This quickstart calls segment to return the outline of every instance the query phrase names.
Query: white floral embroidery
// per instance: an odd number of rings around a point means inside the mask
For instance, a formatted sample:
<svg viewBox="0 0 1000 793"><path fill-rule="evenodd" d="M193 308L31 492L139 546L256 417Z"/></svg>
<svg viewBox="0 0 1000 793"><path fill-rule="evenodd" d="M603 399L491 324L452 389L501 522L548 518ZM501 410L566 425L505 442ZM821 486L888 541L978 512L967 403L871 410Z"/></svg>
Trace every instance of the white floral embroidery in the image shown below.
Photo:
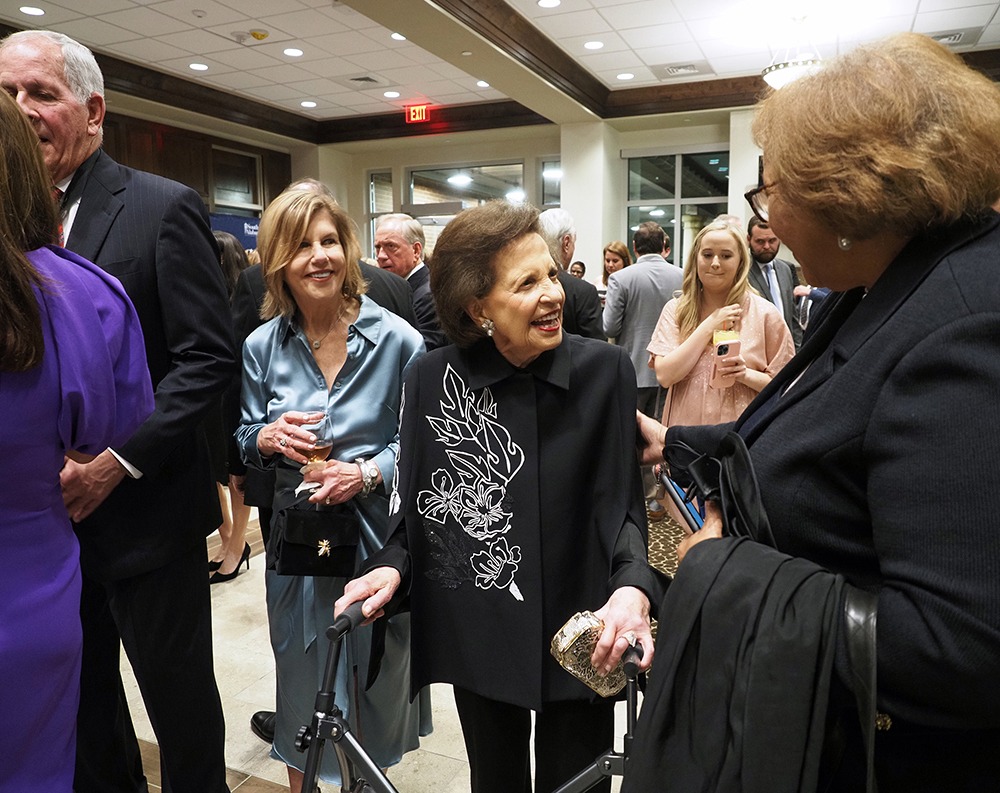
<svg viewBox="0 0 1000 793"><path fill-rule="evenodd" d="M417 496L417 509L424 518L443 525L452 520L470 537L487 544L487 549L473 554L469 559L477 587L486 590L494 587L508 590L519 602L524 599L514 580L521 558L520 546L510 546L503 536L511 527L511 513L505 509L506 489L525 461L523 451L513 440L508 431L496 421L496 406L489 388L483 389L478 401L449 363L444 374L440 417L427 416L427 420L435 431L438 441L448 447L445 453L451 465L451 471L439 467L431 476L431 489L421 490Z"/></svg>
<svg viewBox="0 0 1000 793"><path fill-rule="evenodd" d="M399 495L399 459L402 453L402 448L400 444L394 459L393 479L389 503L389 513L390 517L400 510L401 506L401 499ZM406 391L404 386L401 396L399 415L399 428L401 431L405 401Z"/></svg>

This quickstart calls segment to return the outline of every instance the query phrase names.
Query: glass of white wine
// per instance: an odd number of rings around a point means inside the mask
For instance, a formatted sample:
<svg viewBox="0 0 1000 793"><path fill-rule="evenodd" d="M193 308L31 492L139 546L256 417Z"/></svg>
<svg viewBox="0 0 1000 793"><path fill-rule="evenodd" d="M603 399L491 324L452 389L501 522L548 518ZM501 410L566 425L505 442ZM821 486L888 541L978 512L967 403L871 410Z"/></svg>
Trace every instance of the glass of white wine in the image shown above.
<svg viewBox="0 0 1000 793"><path fill-rule="evenodd" d="M302 428L315 435L314 448L302 450L302 454L308 459L308 463L299 470L303 473L324 468L325 462L331 453L334 438L333 433L332 422L328 414L324 414L316 422L303 424Z"/></svg>

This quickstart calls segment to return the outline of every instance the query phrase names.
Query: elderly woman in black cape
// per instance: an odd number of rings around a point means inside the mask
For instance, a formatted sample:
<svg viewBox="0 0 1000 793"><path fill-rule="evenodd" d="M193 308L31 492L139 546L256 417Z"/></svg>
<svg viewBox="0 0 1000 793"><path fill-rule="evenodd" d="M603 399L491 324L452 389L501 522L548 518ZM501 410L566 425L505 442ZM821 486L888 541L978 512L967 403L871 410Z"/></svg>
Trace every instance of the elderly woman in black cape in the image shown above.
<svg viewBox="0 0 1000 793"><path fill-rule="evenodd" d="M724 431L735 428L749 449L769 527L756 520L759 543L722 535L717 516L684 543L686 553L660 612L658 657L677 661L656 670L637 731L636 754L622 790L861 790L876 780L880 792L1000 790L1000 488L1000 435L994 415L1000 384L1000 215L992 208L1000 197L1000 89L943 47L922 35L901 34L855 51L768 96L759 107L752 130L763 151L763 184L747 196L754 210L793 251L810 283L835 290L813 319L801 350L732 426L666 430L667 455L677 463L677 440L711 454ZM665 431L642 424L653 452L663 447ZM711 654L712 664L698 664L698 652ZM715 697L695 701L708 686Z"/></svg>
<svg viewBox="0 0 1000 793"><path fill-rule="evenodd" d="M612 745L614 701L602 701L558 665L548 652L549 640L576 611L594 610L606 625L592 660L603 674L613 668L631 639L642 644L650 661L649 609L661 586L646 560L646 521L635 448L635 377L630 360L618 347L561 332L563 297L556 266L539 231L536 209L495 201L460 213L441 234L432 259L432 286L441 322L456 345L433 351L417 362L405 384L396 488L390 502L392 536L385 550L368 561L365 575L349 584L337 609L365 599L364 614L376 617L401 583L410 593L412 612L412 678L415 688L433 681L452 682L470 760L473 792L531 791L529 754L530 712L535 711L536 790L551 791Z"/></svg>

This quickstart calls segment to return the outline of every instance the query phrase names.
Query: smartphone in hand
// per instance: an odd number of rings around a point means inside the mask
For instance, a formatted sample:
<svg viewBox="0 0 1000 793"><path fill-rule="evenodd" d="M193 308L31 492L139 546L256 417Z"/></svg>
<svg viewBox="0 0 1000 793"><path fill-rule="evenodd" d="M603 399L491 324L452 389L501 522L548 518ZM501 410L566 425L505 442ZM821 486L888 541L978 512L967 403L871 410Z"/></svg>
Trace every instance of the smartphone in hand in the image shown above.
<svg viewBox="0 0 1000 793"><path fill-rule="evenodd" d="M718 370L719 366L730 363L740 355L740 340L731 340L729 341L720 341L714 345L711 378L709 384L712 388L721 389L731 387L735 382L735 375L723 376L719 375Z"/></svg>

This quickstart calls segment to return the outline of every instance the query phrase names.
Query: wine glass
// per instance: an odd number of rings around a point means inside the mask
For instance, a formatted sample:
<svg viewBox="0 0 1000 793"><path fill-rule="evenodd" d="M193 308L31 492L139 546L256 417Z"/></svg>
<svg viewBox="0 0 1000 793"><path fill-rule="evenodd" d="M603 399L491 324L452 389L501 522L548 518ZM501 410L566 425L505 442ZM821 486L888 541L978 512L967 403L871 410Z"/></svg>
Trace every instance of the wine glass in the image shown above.
<svg viewBox="0 0 1000 793"><path fill-rule="evenodd" d="M308 461L299 471L304 474L310 471L325 468L325 462L331 453L334 438L332 422L329 416L324 413L319 419L311 423L302 424L302 428L315 435L314 448L301 450ZM308 483L310 487L319 487L319 483Z"/></svg>

